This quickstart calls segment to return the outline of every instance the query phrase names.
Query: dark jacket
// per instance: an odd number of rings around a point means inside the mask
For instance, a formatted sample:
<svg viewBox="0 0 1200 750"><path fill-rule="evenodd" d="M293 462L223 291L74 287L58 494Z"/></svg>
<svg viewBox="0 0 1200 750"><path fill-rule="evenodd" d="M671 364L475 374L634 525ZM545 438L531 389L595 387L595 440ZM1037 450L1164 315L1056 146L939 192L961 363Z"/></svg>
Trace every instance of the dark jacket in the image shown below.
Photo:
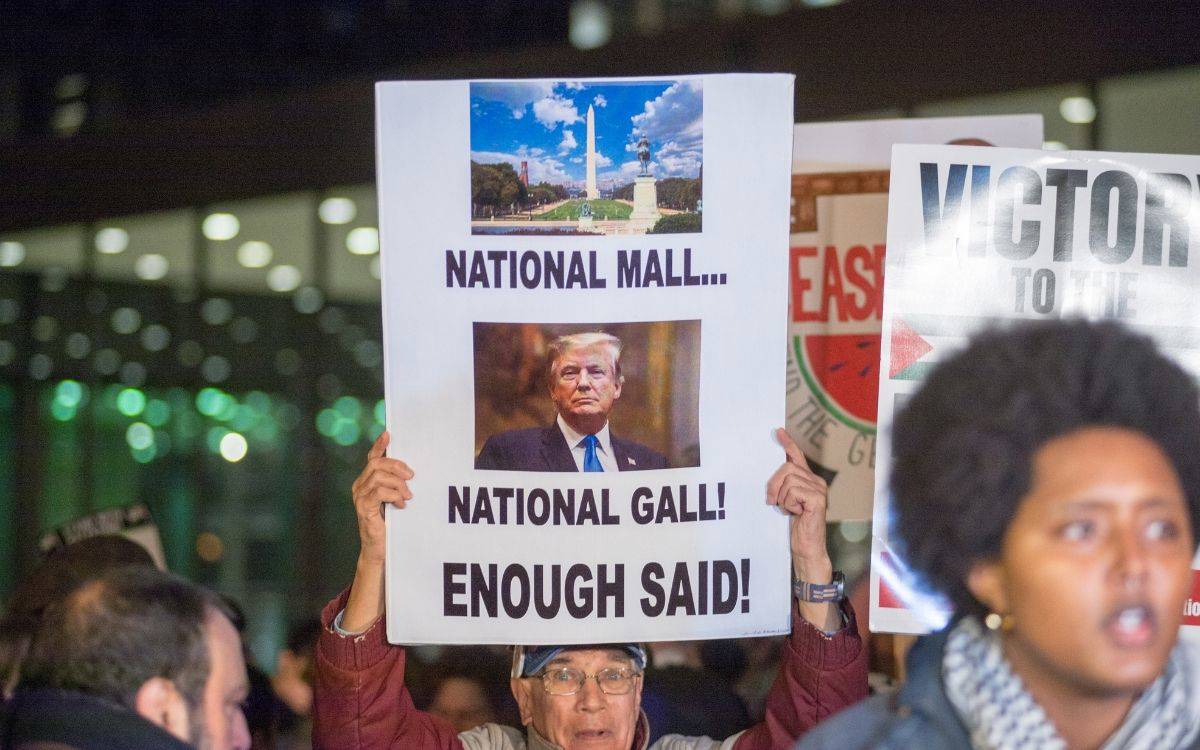
<svg viewBox="0 0 1200 750"><path fill-rule="evenodd" d="M942 678L942 663L951 626L937 633L919 638L907 657L907 680L898 692L890 695L878 695L843 712L809 732L794 750L853 750L870 748L884 750L919 748L923 750L959 750L971 747L968 731L946 693ZM1200 750L1200 738L1188 748L1176 748L1172 750Z"/></svg>
<svg viewBox="0 0 1200 750"><path fill-rule="evenodd" d="M577 472L578 468L567 442L557 424L547 426L505 431L492 436L485 442L475 462L475 469L485 470ZM610 432L610 439L619 471L631 471L670 468L665 456L643 445L616 437Z"/></svg>
<svg viewBox="0 0 1200 750"><path fill-rule="evenodd" d="M131 710L97 697L78 692L59 690L21 689L4 708L4 714L0 719L0 747L4 750L39 750L44 747L59 750L190 750L193 746L183 742Z"/></svg>
<svg viewBox="0 0 1200 750"><path fill-rule="evenodd" d="M845 711L806 734L795 750L855 750L859 748L921 748L925 750L958 750L971 747L968 732L946 694L942 682L942 667L943 655L950 627L932 635L919 638L907 656L907 680L897 693L877 695Z"/></svg>

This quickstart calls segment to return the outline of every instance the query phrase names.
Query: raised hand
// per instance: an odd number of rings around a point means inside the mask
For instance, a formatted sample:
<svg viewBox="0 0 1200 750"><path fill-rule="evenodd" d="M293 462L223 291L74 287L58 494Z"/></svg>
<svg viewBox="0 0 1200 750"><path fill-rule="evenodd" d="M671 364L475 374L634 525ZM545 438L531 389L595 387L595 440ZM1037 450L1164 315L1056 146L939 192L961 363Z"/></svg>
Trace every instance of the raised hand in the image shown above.
<svg viewBox="0 0 1200 750"><path fill-rule="evenodd" d="M377 439L368 453L366 465L352 486L352 497L357 519L360 541L360 551L354 579L343 615L342 629L349 632L362 632L378 619L384 610L384 565L386 550L384 515L384 505L389 504L402 509L414 497L407 483L415 474L403 461L386 457L385 452L391 438L386 430Z"/></svg>
<svg viewBox="0 0 1200 750"><path fill-rule="evenodd" d="M767 502L780 508L790 515L790 547L793 570L796 578L812 583L827 583L831 580L833 571L827 548L826 532L827 482L811 470L801 449L783 428L776 430L777 438L785 451L786 459L769 480L767 488ZM836 609L827 603L820 604L800 602L799 607L802 615L813 624L827 632L841 628L841 618Z"/></svg>
<svg viewBox="0 0 1200 750"><path fill-rule="evenodd" d="M409 466L402 461L386 457L385 453L390 439L389 433L385 431L378 437L368 453L366 464L352 486L352 497L357 518L360 540L360 560L382 563L385 555L384 520L384 504L391 504L402 509L413 496L406 482L415 475Z"/></svg>

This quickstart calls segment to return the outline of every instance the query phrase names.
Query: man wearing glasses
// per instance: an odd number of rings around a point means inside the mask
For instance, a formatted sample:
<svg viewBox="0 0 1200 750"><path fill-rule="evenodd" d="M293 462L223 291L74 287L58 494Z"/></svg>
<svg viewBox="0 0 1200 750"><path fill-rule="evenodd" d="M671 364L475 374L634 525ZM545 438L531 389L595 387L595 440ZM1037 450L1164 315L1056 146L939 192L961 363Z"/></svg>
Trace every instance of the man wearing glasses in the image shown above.
<svg viewBox="0 0 1200 750"><path fill-rule="evenodd" d="M360 553L352 586L327 605L322 616L325 629L318 644L314 712L314 748L398 748L430 750L647 750L649 728L641 704L646 653L640 644L551 645L515 647L510 682L525 731L490 723L457 735L449 723L416 709L404 682L405 650L386 642L383 615L384 541L383 502L402 509L413 496L406 483L414 474L404 462L384 456L389 436L385 432L371 449L366 466L352 486L360 536ZM842 596L840 575L833 572L825 541L826 483L810 471L801 451L782 429L777 433L788 457L767 483L767 502L790 514L790 555L796 580L792 631L761 723L724 740L670 735L659 739L650 750L784 750L817 722L867 696L866 653L857 631L852 610Z"/></svg>

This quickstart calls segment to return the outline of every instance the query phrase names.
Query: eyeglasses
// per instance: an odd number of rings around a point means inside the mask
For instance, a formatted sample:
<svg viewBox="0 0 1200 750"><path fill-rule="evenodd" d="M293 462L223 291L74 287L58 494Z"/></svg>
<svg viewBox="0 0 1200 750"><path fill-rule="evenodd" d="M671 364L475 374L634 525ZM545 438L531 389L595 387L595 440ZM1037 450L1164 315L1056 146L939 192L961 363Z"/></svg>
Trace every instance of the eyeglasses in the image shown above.
<svg viewBox="0 0 1200 750"><path fill-rule="evenodd" d="M594 678L602 692L609 695L623 695L631 691L641 673L625 668L605 668L593 674L589 674L575 668L564 667L547 670L541 676L545 692L554 695L572 695L582 690L587 678Z"/></svg>

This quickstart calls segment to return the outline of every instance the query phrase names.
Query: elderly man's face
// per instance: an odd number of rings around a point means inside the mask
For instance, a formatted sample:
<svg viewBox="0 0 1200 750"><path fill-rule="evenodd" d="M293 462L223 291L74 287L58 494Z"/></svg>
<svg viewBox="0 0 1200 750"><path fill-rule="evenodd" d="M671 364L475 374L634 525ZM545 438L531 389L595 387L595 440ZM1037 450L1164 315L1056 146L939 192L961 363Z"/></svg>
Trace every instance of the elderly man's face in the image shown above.
<svg viewBox="0 0 1200 750"><path fill-rule="evenodd" d="M603 649L577 649L562 652L547 665L546 672L565 667L581 670L587 677L582 688L572 695L547 694L541 677L513 679L512 689L519 705L522 721L527 726L531 724L543 738L566 750L630 750L639 718L643 679L638 675L631 690L625 694L613 695L602 692L594 675L607 668L635 670L632 660L623 651Z"/></svg>
<svg viewBox="0 0 1200 750"><path fill-rule="evenodd" d="M593 433L602 428L613 405L620 398L622 383L615 371L612 348L601 343L570 350L557 359L554 365L550 394L559 412L567 423L580 432Z"/></svg>

